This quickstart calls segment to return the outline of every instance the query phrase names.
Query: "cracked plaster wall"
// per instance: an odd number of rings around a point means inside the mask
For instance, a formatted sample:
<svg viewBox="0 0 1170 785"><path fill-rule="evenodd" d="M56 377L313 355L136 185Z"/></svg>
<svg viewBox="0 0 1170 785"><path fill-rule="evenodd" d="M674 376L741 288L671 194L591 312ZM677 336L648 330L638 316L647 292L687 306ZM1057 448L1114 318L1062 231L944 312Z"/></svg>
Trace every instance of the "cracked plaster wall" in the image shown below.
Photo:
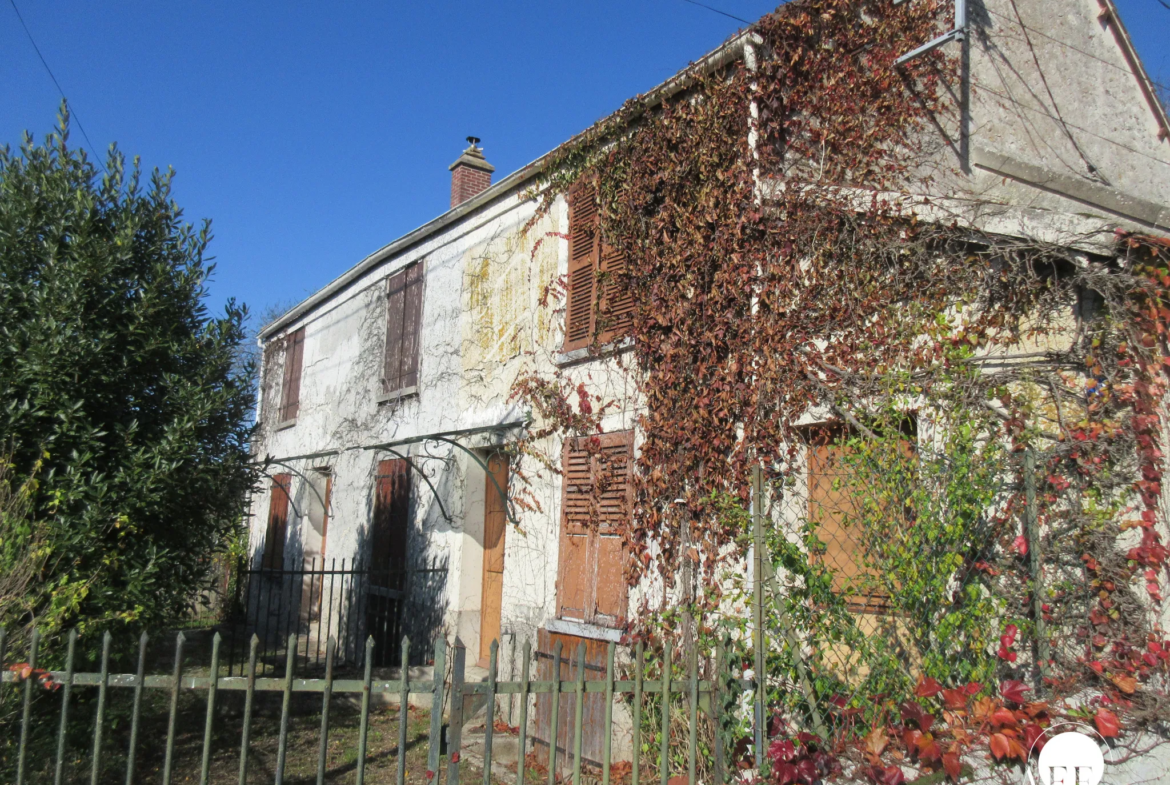
<svg viewBox="0 0 1170 785"><path fill-rule="evenodd" d="M551 374L559 353L563 310L540 306L545 287L567 268L567 216L563 199L527 232L523 229L535 210L535 203L510 193L472 216L375 268L349 289L287 327L284 334L305 327L299 415L294 426L275 431L273 422L279 401L283 351L266 351L257 453L278 459L336 449L338 454L287 461L302 473L327 471L333 476L325 560L362 558L373 508L376 462L394 456L361 448L375 443L523 419L525 414L508 396L513 381L523 370ZM430 585L430 596L414 598L440 614L442 626L478 655L485 473L471 458L445 445L432 442L397 448L424 467L451 520L445 518L431 490L416 476L413 480L409 555L414 567L437 561L449 567L445 582ZM555 611L561 478L528 460L519 467L527 478L526 491L540 509L517 513L519 525L507 527L500 645L503 676L513 665L516 652ZM418 393L391 403L378 403L385 336L385 278L414 261L425 265ZM569 368L565 375L623 403L604 424L606 430L632 429L636 412L631 374L612 358ZM316 536L311 515L301 513L304 480L294 474L288 543ZM258 564L264 544L270 494L267 487L253 496L251 538L254 564ZM514 433L471 436L460 440L484 459ZM560 466L560 438L548 438L539 447L553 466ZM292 567L304 549L286 546L286 565ZM288 470L273 465L272 474Z"/></svg>
<svg viewBox="0 0 1170 785"><path fill-rule="evenodd" d="M1041 236L1055 242L1075 242L1095 231L1120 226L1131 230L1170 232L1170 140L1160 139L1158 119L1118 41L1116 27L1104 19L1100 0L1074 0L1056 4L1042 0L972 0L968 4L971 35L964 45L946 44L947 51L966 60L970 76L968 88L953 84L952 105L959 109L950 119L942 118L934 136L923 144L933 162L922 171L936 177L930 193L960 196L955 212L990 230Z"/></svg>

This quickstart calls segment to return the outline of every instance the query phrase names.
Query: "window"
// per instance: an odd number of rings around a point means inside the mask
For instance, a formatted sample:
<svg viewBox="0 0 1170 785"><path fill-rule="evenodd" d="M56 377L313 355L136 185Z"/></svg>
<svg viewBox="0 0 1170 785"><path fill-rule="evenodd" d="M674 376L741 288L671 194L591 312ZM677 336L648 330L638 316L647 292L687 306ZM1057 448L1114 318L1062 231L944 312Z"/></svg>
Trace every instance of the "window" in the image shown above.
<svg viewBox="0 0 1170 785"><path fill-rule="evenodd" d="M578 181L569 191L569 259L564 352L588 347L596 339L601 343L607 343L626 334L632 325L633 300L622 278L626 265L626 258L621 252L602 242L596 182L592 180Z"/></svg>
<svg viewBox="0 0 1170 785"><path fill-rule="evenodd" d="M419 346L423 285L423 270L421 264L414 264L390 277L388 281L387 300L387 337L385 350L382 394L389 395L410 391L418 385Z"/></svg>
<svg viewBox="0 0 1170 785"><path fill-rule="evenodd" d="M281 399L278 422L283 423L295 421L299 411L303 350L305 331L303 327L288 335L285 339L285 358Z"/></svg>
<svg viewBox="0 0 1170 785"><path fill-rule="evenodd" d="M285 543L290 502L291 482L291 474L279 474L274 476L271 491L268 522L263 549L261 569L283 570Z"/></svg>
<svg viewBox="0 0 1170 785"><path fill-rule="evenodd" d="M564 453L563 503L558 582L558 617L606 626L619 626L625 618L627 597L626 552L623 539L631 508L630 466L632 454L632 431L567 440Z"/></svg>
<svg viewBox="0 0 1170 785"><path fill-rule="evenodd" d="M817 558L833 572L833 588L846 596L848 604L853 610L865 612L881 611L888 607L889 597L873 578L878 574L873 566L865 561L863 532L857 529L866 501L871 501L883 491L864 487L847 460L850 452L847 442L850 432L841 424L829 424L808 429L807 434L809 520L816 525L816 535L825 548ZM907 437L902 443L906 454L912 453L916 423L909 418L901 429Z"/></svg>

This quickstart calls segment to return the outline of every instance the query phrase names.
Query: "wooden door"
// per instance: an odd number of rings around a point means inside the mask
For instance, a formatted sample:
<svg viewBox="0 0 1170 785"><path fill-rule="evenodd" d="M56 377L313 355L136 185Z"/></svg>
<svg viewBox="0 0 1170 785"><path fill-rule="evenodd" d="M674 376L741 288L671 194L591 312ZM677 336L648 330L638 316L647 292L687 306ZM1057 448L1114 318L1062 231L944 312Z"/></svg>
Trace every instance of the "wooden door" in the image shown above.
<svg viewBox="0 0 1170 785"><path fill-rule="evenodd" d="M495 454L488 461L488 475L485 479L485 511L484 520L480 639L480 662L486 666L490 657L490 645L493 640L498 640L500 634L505 541L507 524L508 458L501 454Z"/></svg>
<svg viewBox="0 0 1170 785"><path fill-rule="evenodd" d="M579 645L585 644L584 672L586 681L605 679L608 642L552 632L542 629L538 633L538 649L536 653L537 679L547 681L557 678L563 681L577 680ZM605 694L596 692L585 694L583 712L582 759L584 763L600 766L603 758ZM575 694L562 691L559 701L557 742L558 754L558 769L563 771L571 767L574 746ZM550 693L538 693L535 699L536 719L533 737L533 749L541 763L547 766L551 732L552 702ZM555 665L554 651L557 641L562 644L560 675L554 677Z"/></svg>

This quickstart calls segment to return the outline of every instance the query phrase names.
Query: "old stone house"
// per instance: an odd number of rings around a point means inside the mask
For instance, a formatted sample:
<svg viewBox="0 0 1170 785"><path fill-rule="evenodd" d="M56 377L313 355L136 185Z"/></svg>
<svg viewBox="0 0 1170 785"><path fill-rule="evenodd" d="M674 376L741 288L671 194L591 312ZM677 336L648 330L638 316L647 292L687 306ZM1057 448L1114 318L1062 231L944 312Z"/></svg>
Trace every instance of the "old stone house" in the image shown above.
<svg viewBox="0 0 1170 785"><path fill-rule="evenodd" d="M340 563L393 572L378 588L405 593L402 631L416 640L416 655L437 633L462 640L472 660L487 660L490 642L499 639L502 673L518 672L517 651L527 641L539 649L558 639L570 646L618 640L647 588L626 586L622 543L608 516L623 515L625 487L613 486L598 506L583 497L600 460L621 477L639 448L637 395L622 330L629 305L620 292L605 293L617 318L601 341L607 350L593 353L596 271L622 261L604 252L590 232L591 201L559 199L552 211L528 226L538 206L529 189L540 182L548 156L497 180L475 139L452 164L450 208L425 225L383 246L264 328L257 459L268 457L270 478L251 502L252 567L276 569ZM1070 0L1057 5L1030 0L969 2L963 35L942 44L966 51L966 130L938 146L961 175L952 192L972 197L966 219L1001 234L1040 234L1052 241L1114 227L1153 233L1170 233L1170 125L1110 0ZM524 433L530 413L509 397L518 373L554 369L618 403L606 416L600 458L551 436L544 451L562 470L524 477L532 508L507 505L508 492L517 482L501 449ZM686 88L694 76L741 62L749 69L764 55L751 32L738 35L644 97L647 107ZM563 279L568 295L559 310L542 307L548 285ZM906 42L907 53L926 42Z"/></svg>

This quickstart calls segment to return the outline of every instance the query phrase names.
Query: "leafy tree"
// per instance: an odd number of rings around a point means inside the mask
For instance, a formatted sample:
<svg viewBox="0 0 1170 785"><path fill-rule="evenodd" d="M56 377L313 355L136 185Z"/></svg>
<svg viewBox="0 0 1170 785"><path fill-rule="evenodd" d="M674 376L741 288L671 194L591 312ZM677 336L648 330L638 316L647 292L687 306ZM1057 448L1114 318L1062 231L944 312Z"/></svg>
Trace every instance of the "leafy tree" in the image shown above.
<svg viewBox="0 0 1170 785"><path fill-rule="evenodd" d="M101 177L84 152L68 147L68 113L63 105L58 129L39 147L27 134L18 152L0 148L0 455L8 455L7 477L36 479L20 486L25 497L21 518L39 523L41 568L22 601L0 608L0 623L22 625L34 621L48 632L74 622L82 626L157 626L182 615L206 578L213 557L239 519L254 475L248 455L254 385L251 364L237 362L247 309L230 300L222 316L210 316L207 305L209 222L197 230L182 220L182 211L171 199L172 172L142 175L137 158L128 170L123 155L112 146ZM0 558L20 553L20 548L0 549Z"/></svg>

